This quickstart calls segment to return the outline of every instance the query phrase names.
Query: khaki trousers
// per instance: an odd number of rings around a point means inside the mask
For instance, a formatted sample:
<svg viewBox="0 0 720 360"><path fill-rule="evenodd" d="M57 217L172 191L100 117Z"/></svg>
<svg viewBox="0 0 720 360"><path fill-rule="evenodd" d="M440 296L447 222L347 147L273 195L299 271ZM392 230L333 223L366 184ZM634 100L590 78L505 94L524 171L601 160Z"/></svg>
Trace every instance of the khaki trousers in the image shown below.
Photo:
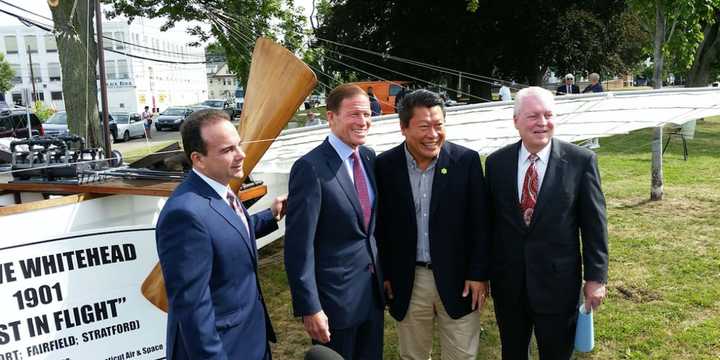
<svg viewBox="0 0 720 360"><path fill-rule="evenodd" d="M399 350L401 359L408 360L427 360L431 358L431 354L433 338L433 322L437 320L440 342L442 360L476 359L479 346L480 324L480 316L477 310L457 320L451 318L444 308L436 287L432 271L423 267L416 267L414 284L407 314L403 320L397 323L397 331L399 339Z"/></svg>

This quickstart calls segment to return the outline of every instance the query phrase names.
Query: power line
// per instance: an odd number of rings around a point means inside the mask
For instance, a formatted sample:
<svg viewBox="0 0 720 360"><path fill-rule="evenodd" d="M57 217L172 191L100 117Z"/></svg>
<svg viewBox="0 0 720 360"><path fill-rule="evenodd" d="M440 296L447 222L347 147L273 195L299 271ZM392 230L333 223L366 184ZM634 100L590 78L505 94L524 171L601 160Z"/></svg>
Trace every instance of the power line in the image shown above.
<svg viewBox="0 0 720 360"><path fill-rule="evenodd" d="M180 61L162 60L146 57L125 52L112 49L113 48L104 48L105 51L107 51L127 56L128 57L144 60L162 63L191 65L194 64L206 64L206 61ZM48 25L39 23L32 20L26 18L17 14L12 13L3 9L0 9L0 12L4 13L11 16L15 17L20 20L39 28L45 31L52 33L52 29Z"/></svg>
<svg viewBox="0 0 720 360"><path fill-rule="evenodd" d="M122 43L128 45L153 51L159 53L164 53L185 56L200 57L204 57L203 55L172 51L170 50L164 50L152 47L142 45L137 43L124 41L107 35L102 35L103 38L114 42ZM7 2L4 0L0 0L0 3L2 3L20 10L36 16L49 21L53 22L53 19L31 11L18 6ZM34 25L38 23L15 14L12 14L4 11L5 13L15 17L23 23L27 22ZM43 29L47 31L52 32L52 30Z"/></svg>

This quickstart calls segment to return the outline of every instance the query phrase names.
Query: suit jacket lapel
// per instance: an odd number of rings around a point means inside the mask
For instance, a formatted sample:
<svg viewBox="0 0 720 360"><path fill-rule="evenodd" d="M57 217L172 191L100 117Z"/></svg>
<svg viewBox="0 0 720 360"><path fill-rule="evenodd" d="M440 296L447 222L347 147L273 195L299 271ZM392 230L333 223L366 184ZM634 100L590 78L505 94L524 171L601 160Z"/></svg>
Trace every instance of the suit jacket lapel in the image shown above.
<svg viewBox="0 0 720 360"><path fill-rule="evenodd" d="M448 145L444 144L441 149L435 167L433 177L432 191L430 209L430 219L434 218L435 213L443 195L446 187L449 182L449 173L456 169L451 168L454 161L451 154L447 149Z"/></svg>
<svg viewBox="0 0 720 360"><path fill-rule="evenodd" d="M564 153L561 148L561 144L556 141L552 141L550 155L548 159L548 163L540 190L538 194L536 205L529 228L532 229L542 215L553 194L559 193L558 187L561 186L562 182L561 175L566 164L566 160L564 158Z"/></svg>
<svg viewBox="0 0 720 360"><path fill-rule="evenodd" d="M232 226L237 230L243 242L247 248L254 262L255 260L255 253L248 237L252 237L246 230L244 225L238 216L222 198L201 178L191 171L188 177L200 194L208 198L210 207L221 216ZM248 225L250 232L253 229L250 218L245 212L248 221Z"/></svg>
<svg viewBox="0 0 720 360"><path fill-rule="evenodd" d="M412 188L410 182L408 171L408 166L404 150L405 144L404 142L397 147L396 147L393 154L394 158L394 174L389 174L396 179L397 188L395 190L400 197L400 203L406 204L408 211L408 217L410 220L410 227L407 229L413 232L412 238L416 239L418 234L415 234L417 230L416 211L414 200L412 194Z"/></svg>
<svg viewBox="0 0 720 360"><path fill-rule="evenodd" d="M509 171L511 174L511 185L510 183L512 197L511 200L514 206L510 208L514 210L510 216L513 220L513 223L520 229L524 231L528 229L527 228L522 217L522 214L520 210L520 199L517 186L519 159L519 152L523 142L519 141L512 149L513 149L509 154L510 158L506 162L510 168Z"/></svg>
<svg viewBox="0 0 720 360"><path fill-rule="evenodd" d="M363 217L362 212L355 187L345 167L344 163L340 158L337 153L327 140L327 138L323 144L327 164L330 170L335 174L335 178L338 182L355 210L356 216L360 224L364 224L362 217Z"/></svg>
<svg viewBox="0 0 720 360"><path fill-rule="evenodd" d="M251 237L239 217L226 202L218 197L210 198L210 206L236 229L239 234L242 241L246 246L254 262L255 254L249 238ZM249 218L245 212L249 230L252 231L252 225Z"/></svg>

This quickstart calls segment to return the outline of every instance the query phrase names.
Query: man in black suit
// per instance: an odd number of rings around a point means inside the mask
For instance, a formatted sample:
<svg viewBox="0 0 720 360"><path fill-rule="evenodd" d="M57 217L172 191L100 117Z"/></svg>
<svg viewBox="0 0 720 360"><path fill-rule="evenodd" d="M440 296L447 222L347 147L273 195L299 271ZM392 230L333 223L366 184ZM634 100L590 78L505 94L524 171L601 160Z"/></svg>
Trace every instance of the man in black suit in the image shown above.
<svg viewBox="0 0 720 360"><path fill-rule="evenodd" d="M579 87L574 84L574 78L573 74L569 73L564 77L564 83L558 87L556 91L556 95L576 94L580 93Z"/></svg>
<svg viewBox="0 0 720 360"><path fill-rule="evenodd" d="M328 120L331 132L324 142L296 161L289 176L288 214L286 222L285 249L285 262L295 315L303 318L304 326L314 343L322 343L339 353L347 360L358 359L382 359L384 302L382 298L381 269L377 260L377 248L374 235L375 221L375 179L373 174L375 153L364 145L371 123L371 111L368 95L356 85L340 85L327 96Z"/></svg>
<svg viewBox="0 0 720 360"><path fill-rule="evenodd" d="M553 138L554 127L553 118L554 98L549 91L535 86L520 91L516 98L513 120L522 140L499 150L488 156L486 171L492 228L492 254L491 289L501 338L503 359L527 359L531 334L534 330L539 350L540 359L569 359L572 353L577 318L578 300L583 278L585 282L583 289L586 305L596 309L606 294L608 258L607 228L604 196L601 189L596 155L587 149Z"/></svg>
<svg viewBox="0 0 720 360"><path fill-rule="evenodd" d="M404 359L429 359L432 348L434 321L438 323L443 359L476 359L478 350L480 329L479 314L486 296L489 264L486 217L486 203L482 165L477 152L445 141L444 119L445 115L443 100L436 94L426 90L417 90L406 95L400 108L400 126L406 142L381 154L376 161L376 176L378 184L378 222L376 234L385 277L384 285L390 306L390 313L397 321L400 357Z"/></svg>

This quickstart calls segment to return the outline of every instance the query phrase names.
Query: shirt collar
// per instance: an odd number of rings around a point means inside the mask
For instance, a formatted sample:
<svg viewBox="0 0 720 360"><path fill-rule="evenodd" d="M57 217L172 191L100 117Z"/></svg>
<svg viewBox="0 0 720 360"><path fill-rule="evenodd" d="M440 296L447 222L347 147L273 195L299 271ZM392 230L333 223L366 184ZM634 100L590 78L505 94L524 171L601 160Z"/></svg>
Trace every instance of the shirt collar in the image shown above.
<svg viewBox="0 0 720 360"><path fill-rule="evenodd" d="M227 195L228 191L228 186L224 185L209 177L203 174L199 171L193 167L192 171L196 174L208 184L221 198L221 199L226 200Z"/></svg>
<svg viewBox="0 0 720 360"><path fill-rule="evenodd" d="M403 145L403 147L407 163L415 169L420 169L417 165L416 161L412 155L409 151L407 145L406 141ZM427 167L426 171L433 168L435 165L439 157L439 153Z"/></svg>
<svg viewBox="0 0 720 360"><path fill-rule="evenodd" d="M353 153L353 149L336 136L332 131L328 136L328 140L329 142L341 159L343 161L347 160Z"/></svg>
<svg viewBox="0 0 720 360"><path fill-rule="evenodd" d="M536 154L541 162L547 164L549 160L550 151L552 143L552 139L547 145ZM526 148L524 143L521 143L519 158L521 164L528 160L530 153Z"/></svg>

